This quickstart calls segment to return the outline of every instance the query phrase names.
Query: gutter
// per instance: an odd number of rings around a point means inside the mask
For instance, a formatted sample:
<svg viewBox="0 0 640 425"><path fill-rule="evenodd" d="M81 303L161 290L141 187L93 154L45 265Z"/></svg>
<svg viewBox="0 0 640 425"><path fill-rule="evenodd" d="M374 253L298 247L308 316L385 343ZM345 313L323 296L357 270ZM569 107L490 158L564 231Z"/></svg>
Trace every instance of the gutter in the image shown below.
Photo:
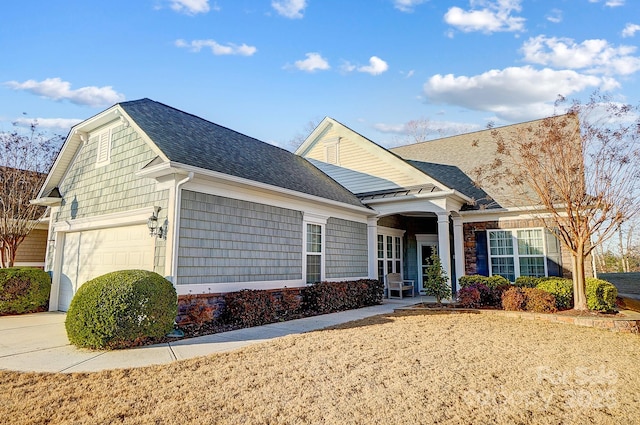
<svg viewBox="0 0 640 425"><path fill-rule="evenodd" d="M178 182L175 188L175 203L174 218L173 231L172 250L171 277L175 287L177 284L177 271L178 249L179 228L181 197L181 190L182 186L190 181L194 179L194 172L189 172L188 176L182 180Z"/></svg>

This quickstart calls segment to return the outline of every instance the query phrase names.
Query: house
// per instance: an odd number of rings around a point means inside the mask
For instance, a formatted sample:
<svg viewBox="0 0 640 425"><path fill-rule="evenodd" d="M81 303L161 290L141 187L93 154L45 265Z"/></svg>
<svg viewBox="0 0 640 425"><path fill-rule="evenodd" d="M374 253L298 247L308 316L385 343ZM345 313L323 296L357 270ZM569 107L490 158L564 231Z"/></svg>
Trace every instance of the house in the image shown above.
<svg viewBox="0 0 640 425"><path fill-rule="evenodd" d="M153 270L173 281L180 297L196 294L217 294L245 289L273 289L302 287L317 281L340 281L383 277L389 273L400 273L421 289L424 269L432 252L438 253L453 285L463 273L502 274L513 280L519 275L558 275L564 273L562 254L556 239L522 210L501 207L500 197L475 186L468 173L476 155L470 154L469 135L387 150L331 118L325 118L294 154L163 104L147 99L119 103L72 128L35 202L50 207L49 241L45 269L52 273L51 310L66 310L77 288L87 280L110 271L134 268ZM487 138L489 133L477 132L472 140ZM526 252L518 252L519 245L533 247Z"/></svg>
<svg viewBox="0 0 640 425"><path fill-rule="evenodd" d="M5 166L0 166L0 206L4 206L0 212L0 230L2 234L10 237L9 247L18 242L13 265L15 267L29 267L44 268L48 229L48 218L45 214L46 210L41 207L34 208L29 206L29 193L36 191L46 176L42 173ZM0 261L0 267L10 265L10 256L8 249L2 250L3 241L0 241L0 256L5 255L4 261ZM26 232L26 236L21 242L20 239Z"/></svg>
<svg viewBox="0 0 640 425"><path fill-rule="evenodd" d="M367 258L367 220L377 215L354 195L300 156L152 100L143 99L117 104L72 128L35 202L51 207L50 238L56 242L48 247L46 270L52 271L51 310L67 310L77 288L87 280L111 271L136 268L155 271L173 281L179 295L228 292L243 289L268 289L303 286L308 282L366 278L369 274ZM155 235L150 236L150 223Z"/></svg>
<svg viewBox="0 0 640 425"><path fill-rule="evenodd" d="M443 267L454 284L460 276L474 274L488 275L499 274L513 281L519 276L570 276L571 254L562 248L556 237L544 228L538 217L538 205L518 205L519 194L505 184L486 182L478 188L471 177L478 166L491 166L496 154L496 141L492 129L388 149L382 147L331 118L325 118L296 151L353 193L366 205L377 212L376 218L370 221L370 228L375 229L375 240L370 248L370 260L375 262L376 276L400 272L406 279L414 280L419 291L423 288L425 269L434 250L440 256ZM496 129L506 136L543 122L539 120Z"/></svg>

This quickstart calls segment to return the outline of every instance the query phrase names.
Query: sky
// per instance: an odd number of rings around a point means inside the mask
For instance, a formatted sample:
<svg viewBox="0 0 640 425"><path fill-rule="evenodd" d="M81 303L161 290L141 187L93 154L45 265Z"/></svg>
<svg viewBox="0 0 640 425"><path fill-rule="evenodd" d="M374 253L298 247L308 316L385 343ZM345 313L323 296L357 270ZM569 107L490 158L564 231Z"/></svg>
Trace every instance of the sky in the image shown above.
<svg viewBox="0 0 640 425"><path fill-rule="evenodd" d="M329 116L385 147L409 143L422 125L421 135L430 138L483 129L489 122L499 126L553 115L557 96L585 101L596 89L609 94L614 100L638 105L640 98L640 0L121 0L99 1L75 0L25 0L2 2L0 33L0 131L10 131L14 122L25 126L36 118L42 131L66 135L71 126L121 101L150 98L269 143L292 150L324 116Z"/></svg>

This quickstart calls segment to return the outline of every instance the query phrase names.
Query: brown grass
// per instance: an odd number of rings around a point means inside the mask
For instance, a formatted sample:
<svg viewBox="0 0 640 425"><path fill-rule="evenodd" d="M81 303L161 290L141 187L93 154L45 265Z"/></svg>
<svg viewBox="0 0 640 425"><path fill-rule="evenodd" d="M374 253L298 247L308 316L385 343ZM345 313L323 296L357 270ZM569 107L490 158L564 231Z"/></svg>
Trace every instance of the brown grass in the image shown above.
<svg viewBox="0 0 640 425"><path fill-rule="evenodd" d="M283 338L229 353L153 367L73 375L0 372L0 422L21 424L66 423L186 424L191 423L222 424L484 424L632 423L640 417L640 338L636 335L615 333L589 328L471 314L450 315L406 315L378 316L327 330Z"/></svg>

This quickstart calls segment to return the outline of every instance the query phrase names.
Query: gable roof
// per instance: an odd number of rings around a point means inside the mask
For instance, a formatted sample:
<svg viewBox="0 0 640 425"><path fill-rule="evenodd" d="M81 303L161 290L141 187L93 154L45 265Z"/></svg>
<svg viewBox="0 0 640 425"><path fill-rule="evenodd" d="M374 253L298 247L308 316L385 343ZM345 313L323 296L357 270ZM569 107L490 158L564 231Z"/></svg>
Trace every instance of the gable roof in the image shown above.
<svg viewBox="0 0 640 425"><path fill-rule="evenodd" d="M332 118L326 116L295 152L304 157L362 199L395 193L405 193L442 192L442 196L453 195L463 202L469 202L471 197L421 169L407 162L403 158ZM328 163L322 143L328 143L334 141L340 145L339 164Z"/></svg>
<svg viewBox="0 0 640 425"><path fill-rule="evenodd" d="M97 116L118 116L118 109L122 110L151 141L161 153L161 159L180 164L217 172L359 207L364 207L357 197L304 159L285 150L161 103L146 98L119 103ZM74 144L75 149L80 143L71 137L78 131L71 131L66 144ZM66 168L74 153L72 148L66 161L61 161L61 166ZM63 175L61 170L54 179L60 179ZM83 128L81 123L76 128Z"/></svg>
<svg viewBox="0 0 640 425"><path fill-rule="evenodd" d="M499 133L506 141L543 124L545 119L540 119L527 122L520 123L443 138L396 147L389 149L394 153L408 161L415 161L452 166L456 167L467 176L475 176L477 167L491 167L496 158L497 144L494 132ZM500 206L505 207L517 205L519 200L523 200L522 191L529 192L528 198L532 198L531 190L526 187L514 187L498 182L493 182L488 179L482 179L482 190L495 202L484 207L496 208ZM563 119L564 115L559 115L557 119ZM508 167L505 163L502 167Z"/></svg>
<svg viewBox="0 0 640 425"><path fill-rule="evenodd" d="M450 165L410 160L405 161L410 164L451 188L460 192L470 197L475 201L475 205L471 206L466 209L481 208L500 208L500 205L490 199L488 194L482 189L476 186L471 178L463 172L458 167Z"/></svg>

